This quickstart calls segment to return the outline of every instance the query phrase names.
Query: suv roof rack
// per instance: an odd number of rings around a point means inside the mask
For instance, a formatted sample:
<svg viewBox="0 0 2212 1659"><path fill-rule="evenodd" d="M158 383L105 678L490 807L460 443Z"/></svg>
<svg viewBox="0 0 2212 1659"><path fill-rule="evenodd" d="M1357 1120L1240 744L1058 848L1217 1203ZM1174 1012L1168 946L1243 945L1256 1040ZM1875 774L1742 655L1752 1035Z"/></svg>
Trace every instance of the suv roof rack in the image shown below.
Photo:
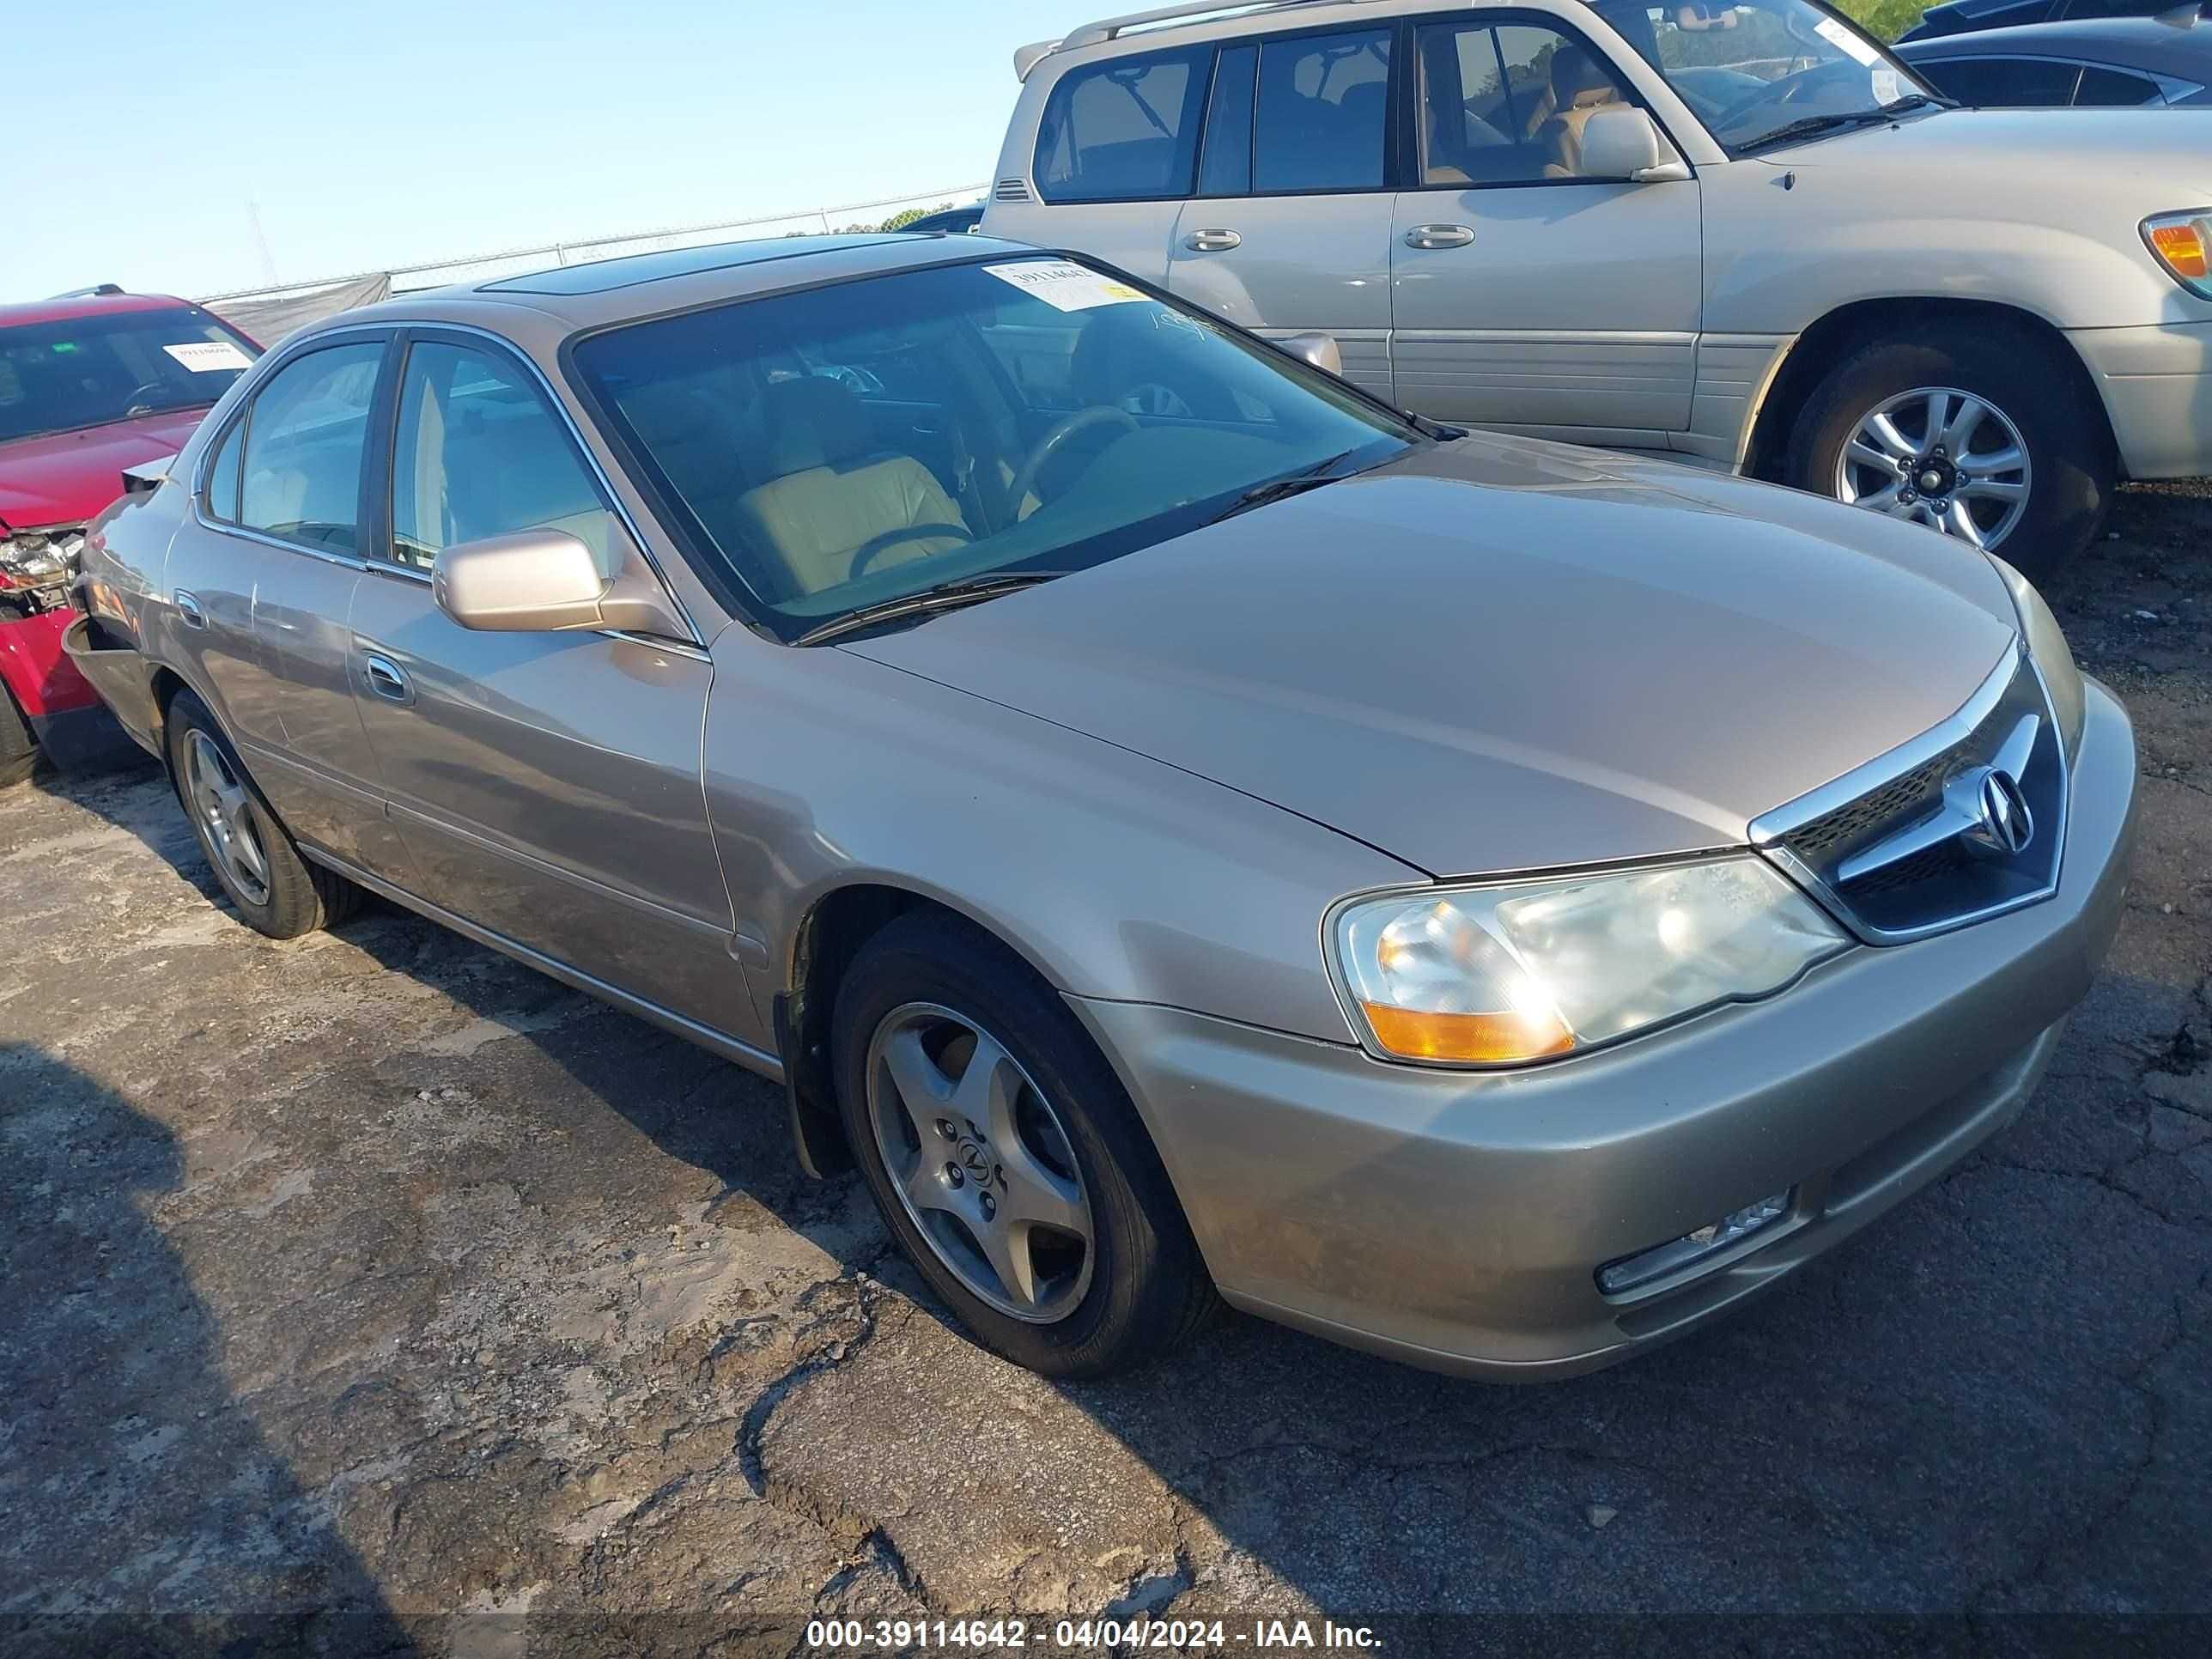
<svg viewBox="0 0 2212 1659"><path fill-rule="evenodd" d="M93 286L70 290L52 296L56 301L81 298L116 296L123 295L125 291L120 285L112 283L102 283Z"/></svg>
<svg viewBox="0 0 2212 1659"><path fill-rule="evenodd" d="M1039 42L1018 48L1013 58L1018 80L1025 80L1036 64L1054 52L1109 42L1129 32L1160 24L1216 16L1263 14L1312 5L1371 3L1373 0L1186 0L1182 3L1105 19L1079 27L1060 40Z"/></svg>

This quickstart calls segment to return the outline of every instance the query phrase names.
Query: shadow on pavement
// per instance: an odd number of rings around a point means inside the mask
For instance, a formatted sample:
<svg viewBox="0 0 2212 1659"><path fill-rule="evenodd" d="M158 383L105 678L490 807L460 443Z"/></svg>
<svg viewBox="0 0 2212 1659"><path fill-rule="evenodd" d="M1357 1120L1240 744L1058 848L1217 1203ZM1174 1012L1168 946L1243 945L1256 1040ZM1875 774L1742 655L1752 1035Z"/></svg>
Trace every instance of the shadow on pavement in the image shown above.
<svg viewBox="0 0 2212 1659"><path fill-rule="evenodd" d="M222 1374L221 1332L148 1207L180 1188L184 1163L172 1132L92 1079L27 1043L0 1041L0 1650L12 1656L78 1653L402 1655L416 1649L358 1560L267 1442Z"/></svg>

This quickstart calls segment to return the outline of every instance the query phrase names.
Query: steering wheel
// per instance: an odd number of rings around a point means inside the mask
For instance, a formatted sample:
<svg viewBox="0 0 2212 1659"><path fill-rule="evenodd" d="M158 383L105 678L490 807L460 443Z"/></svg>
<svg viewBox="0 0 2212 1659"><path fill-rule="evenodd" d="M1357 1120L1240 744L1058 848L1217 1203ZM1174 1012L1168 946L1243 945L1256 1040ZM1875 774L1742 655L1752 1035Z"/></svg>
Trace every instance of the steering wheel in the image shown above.
<svg viewBox="0 0 2212 1659"><path fill-rule="evenodd" d="M127 396L125 401L126 416L143 409L147 412L151 412L153 407L150 404L143 405L138 401L143 394L161 395L169 389L163 382L147 382L134 387Z"/></svg>
<svg viewBox="0 0 2212 1659"><path fill-rule="evenodd" d="M1769 104L1787 107L1799 102L1806 94L1831 77L1841 79L1867 73L1862 66L1849 59L1839 59L1807 68L1771 83L1723 112L1715 125L1729 125L1753 110Z"/></svg>
<svg viewBox="0 0 2212 1659"><path fill-rule="evenodd" d="M848 580L857 579L889 549L913 540L952 538L963 543L971 543L976 538L962 525L926 523L889 530L866 541L854 555Z"/></svg>
<svg viewBox="0 0 2212 1659"><path fill-rule="evenodd" d="M1006 498L1018 513L1019 504L1027 497L1044 465L1072 436L1091 427L1108 424L1120 426L1133 433L1141 429L1139 421L1130 411L1118 406L1100 404L1088 407L1062 419L1042 436L1018 468L1008 488Z"/></svg>

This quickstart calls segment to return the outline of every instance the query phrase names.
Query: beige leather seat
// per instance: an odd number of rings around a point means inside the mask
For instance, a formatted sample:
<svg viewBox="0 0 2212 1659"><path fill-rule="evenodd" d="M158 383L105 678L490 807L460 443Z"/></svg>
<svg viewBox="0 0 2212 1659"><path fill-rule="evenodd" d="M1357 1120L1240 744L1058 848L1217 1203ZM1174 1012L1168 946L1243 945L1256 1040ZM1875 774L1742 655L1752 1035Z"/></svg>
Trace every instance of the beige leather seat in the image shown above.
<svg viewBox="0 0 2212 1659"><path fill-rule="evenodd" d="M771 386L763 401L772 477L738 500L733 515L753 544L777 562L790 592L804 596L847 582L861 562L871 570L941 552L970 540L963 514L926 466L910 455L877 450L866 410L853 392L833 380L809 377Z"/></svg>
<svg viewBox="0 0 2212 1659"><path fill-rule="evenodd" d="M1604 69L1580 47L1563 46L1553 55L1551 68L1551 88L1555 109L1538 136L1551 151L1546 176L1582 177L1582 134L1589 118L1598 109L1621 102L1620 92Z"/></svg>

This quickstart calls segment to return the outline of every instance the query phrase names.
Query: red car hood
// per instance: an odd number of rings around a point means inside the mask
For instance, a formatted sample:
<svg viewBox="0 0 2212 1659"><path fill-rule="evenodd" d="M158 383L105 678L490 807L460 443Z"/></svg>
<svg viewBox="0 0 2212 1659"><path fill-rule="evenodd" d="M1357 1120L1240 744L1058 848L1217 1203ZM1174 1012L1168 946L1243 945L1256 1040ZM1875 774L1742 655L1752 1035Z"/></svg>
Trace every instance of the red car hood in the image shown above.
<svg viewBox="0 0 2212 1659"><path fill-rule="evenodd" d="M185 445L207 410L193 408L0 444L0 523L15 531L87 522L122 493L121 470L175 453Z"/></svg>

